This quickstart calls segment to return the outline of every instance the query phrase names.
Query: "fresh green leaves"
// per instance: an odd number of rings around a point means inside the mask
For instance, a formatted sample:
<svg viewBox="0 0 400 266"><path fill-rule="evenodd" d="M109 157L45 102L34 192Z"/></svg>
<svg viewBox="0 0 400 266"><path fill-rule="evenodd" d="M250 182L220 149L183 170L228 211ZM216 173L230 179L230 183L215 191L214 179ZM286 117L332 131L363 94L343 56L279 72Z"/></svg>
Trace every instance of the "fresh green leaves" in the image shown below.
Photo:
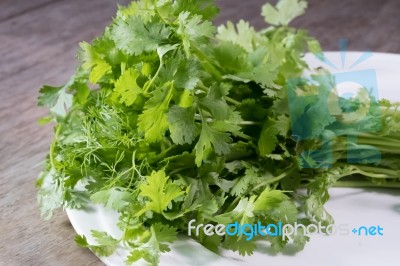
<svg viewBox="0 0 400 266"><path fill-rule="evenodd" d="M174 12L175 14L179 14L186 11L200 16L205 20L211 21L218 13L220 11L213 0L176 0L173 4Z"/></svg>
<svg viewBox="0 0 400 266"><path fill-rule="evenodd" d="M133 69L132 68L125 70L123 69L122 73L119 79L115 82L115 86L114 91L119 99L121 103L123 103L127 106L134 104L134 103L142 93L142 89L137 85L137 78L139 77L139 73Z"/></svg>
<svg viewBox="0 0 400 266"><path fill-rule="evenodd" d="M115 43L117 48L125 52L130 55L139 55L145 52L155 51L162 43L167 41L171 31L169 27L157 21L153 21L146 23L138 16L129 16L126 20L118 19L115 22L115 26L112 28L111 33L112 38Z"/></svg>
<svg viewBox="0 0 400 266"><path fill-rule="evenodd" d="M191 107L183 108L178 106L174 106L170 108L168 113L169 129L171 133L171 138L174 143L182 145L186 143L190 144L194 141L198 134L198 129L195 123L195 109Z"/></svg>
<svg viewBox="0 0 400 266"><path fill-rule="evenodd" d="M151 175L147 177L146 182L141 184L139 187L139 195L148 199L144 207L140 212L136 213L136 216L140 216L147 211L153 211L157 213L163 213L174 200L185 193L178 185L170 181L163 170L157 172L153 171Z"/></svg>
<svg viewBox="0 0 400 266"><path fill-rule="evenodd" d="M243 21L245 20L240 20L236 26L236 30L233 22L227 22L227 25L222 25L218 27L218 31L217 38L222 41L231 42L240 46L248 52L252 52L254 49L254 42L258 40L256 40L257 35L255 29L248 24L250 23Z"/></svg>
<svg viewBox="0 0 400 266"><path fill-rule="evenodd" d="M99 191L93 194L90 198L92 202L98 204L102 204L106 207L110 209L119 210L123 210L129 203L131 194L124 188L113 187L113 188L107 190L107 189Z"/></svg>
<svg viewBox="0 0 400 266"><path fill-rule="evenodd" d="M59 185L57 185L57 173L53 167L51 169L42 173L38 179L36 184L39 188L38 195L38 203L40 207L40 213L43 218L47 220L51 218L54 210L62 206L63 202L62 193L61 189Z"/></svg>
<svg viewBox="0 0 400 266"><path fill-rule="evenodd" d="M275 123L273 120L270 120L266 121L261 131L260 136L258 142L258 146L260 153L260 155L265 156L271 154L275 147L278 141L277 136L277 128Z"/></svg>
<svg viewBox="0 0 400 266"><path fill-rule="evenodd" d="M229 91L229 87L226 83L222 83L218 85L215 84L209 88L207 95L203 98L199 99L199 106L210 114L217 120L223 120L228 118L230 110L228 105L225 100L224 96L228 95Z"/></svg>
<svg viewBox="0 0 400 266"><path fill-rule="evenodd" d="M286 26L291 21L295 18L305 13L305 9L307 8L307 2L303 0L280 0L274 8L270 3L265 4L262 8L262 14L266 22L272 25L276 25L277 26L281 25Z"/></svg>
<svg viewBox="0 0 400 266"><path fill-rule="evenodd" d="M184 12L183 12L178 15L179 26L176 32L182 39L182 43L187 56L190 55L190 48L192 44L200 44L205 41L212 36L215 30L214 26L212 25L210 21L204 21L200 15L190 15L190 12Z"/></svg>
<svg viewBox="0 0 400 266"><path fill-rule="evenodd" d="M143 113L139 116L138 123L138 130L144 134L146 140L151 143L161 140L164 133L168 128L167 112L174 90L173 83L165 83L164 86L154 91L152 98L151 97L145 105Z"/></svg>
<svg viewBox="0 0 400 266"><path fill-rule="evenodd" d="M93 252L99 256L103 256L106 257L112 255L115 251L119 242L119 241L115 239L111 236L105 232L101 232L96 230L92 230L92 237L95 239L98 244L93 245L88 243L88 239L84 236L78 235L75 238L75 242L76 242L78 246L85 248L90 248Z"/></svg>
<svg viewBox="0 0 400 266"><path fill-rule="evenodd" d="M67 92L68 85L61 87L53 87L45 85L41 88L39 92L40 94L38 98L38 105L49 108L52 113L57 116L64 117L66 114L68 109L72 106L72 102L73 96Z"/></svg>
<svg viewBox="0 0 400 266"><path fill-rule="evenodd" d="M199 140L194 148L196 152L196 163L199 167L201 165L203 160L209 158L207 157L214 152L219 155L229 154L230 149L228 144L231 140L228 133L225 133L214 129L206 123L203 123Z"/></svg>
<svg viewBox="0 0 400 266"><path fill-rule="evenodd" d="M194 89L197 84L199 80L200 72L199 62L191 58L189 59L180 53L176 53L174 57L171 57L166 60L164 65L160 72L160 81L168 81L172 79L174 80L174 87L178 88L190 90Z"/></svg>
<svg viewBox="0 0 400 266"><path fill-rule="evenodd" d="M56 121L55 132L43 172L38 179L38 200L42 217L49 219L54 210L60 208L84 208L96 203L119 213L118 226L123 233L118 239L106 232L93 231L91 236L76 236L77 245L91 249L100 256L110 256L121 246L129 248L128 265L143 260L157 266L162 252L168 252L178 233L187 234L189 221L194 218L203 223L276 223L315 222L332 223L332 218L323 206L329 198L328 188L340 180L357 173L362 183L398 187L400 122L399 105L387 101L373 102L365 118L349 127L343 126L344 114L356 110L362 101L349 101L332 94L335 83L334 77L325 71L318 70L308 79L301 76L308 67L302 55L308 51L321 56L320 43L305 32L288 26L291 20L304 13L307 3L301 0L280 0L275 7L267 3L261 12L270 27L256 31L248 22L241 20L236 24L229 22L216 30L211 21L219 10L211 0L139 0L119 9L115 18L102 35L90 43L82 42L78 53L79 65L76 72L66 84L58 87L44 86L39 91L38 105L50 109L50 116L40 122ZM243 236L208 236L203 233L195 237L202 245L217 253L220 247L236 251L242 255L252 255L256 250L258 241L268 241L274 250L281 251L291 241L300 251L310 238L300 230L291 240L268 236L248 240ZM378 150L382 160L371 163L370 159ZM354 164L348 159L361 159L368 165Z"/></svg>
<svg viewBox="0 0 400 266"><path fill-rule="evenodd" d="M126 263L130 265L141 259L143 259L153 265L157 265L159 263L160 253L170 251L168 244L171 243L177 239L177 234L176 230L172 227L158 223L157 223L152 225L148 231L145 231L146 237L142 238L138 245L132 251L127 258Z"/></svg>
<svg viewBox="0 0 400 266"><path fill-rule="evenodd" d="M95 48L86 42L83 42L79 44L81 49L80 55L80 59L83 63L82 68L86 70L90 70L89 82L95 84L105 75L111 71L111 67L109 63L105 60L103 55L97 52Z"/></svg>

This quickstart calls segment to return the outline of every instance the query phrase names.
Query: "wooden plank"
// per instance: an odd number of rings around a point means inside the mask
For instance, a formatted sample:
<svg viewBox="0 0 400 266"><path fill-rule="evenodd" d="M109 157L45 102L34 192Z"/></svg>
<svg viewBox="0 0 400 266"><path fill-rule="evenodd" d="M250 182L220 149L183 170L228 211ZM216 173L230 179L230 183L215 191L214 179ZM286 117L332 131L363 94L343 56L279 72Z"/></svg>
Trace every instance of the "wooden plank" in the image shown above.
<svg viewBox="0 0 400 266"><path fill-rule="evenodd" d="M1 59L0 74L0 79L7 78L33 66L39 62L53 60L54 53L69 53L69 58L73 59L79 42L84 40L88 41L100 34L115 12L117 2L123 3L123 1L109 1L105 0L97 1L86 1L82 2L76 1L64 1L35 10L27 15L13 18L2 23L0 29L0 38L6 42L0 50Z"/></svg>
<svg viewBox="0 0 400 266"><path fill-rule="evenodd" d="M0 3L0 23L9 19L16 17L21 16L27 13L31 12L36 9L39 9L49 4L51 4L56 2L59 0L34 0L30 1L22 0L2 0Z"/></svg>
<svg viewBox="0 0 400 266"><path fill-rule="evenodd" d="M75 54L78 42L82 40L90 40L101 32L114 14L117 1L104 0L86 1L73 0L75 1L63 1L32 10L28 13L8 19L0 24L0 92L2 103L0 107L0 150L2 157L0 161L0 205L1 213L0 228L2 228L0 265L103 265L89 250L77 248L73 240L75 234L65 214L60 212L51 221L45 222L40 219L37 208L34 181L41 168L35 166L43 160L51 140L52 126L41 127L36 124L37 118L44 115L46 111L36 108L37 89L44 83L63 84L73 72L75 63Z"/></svg>

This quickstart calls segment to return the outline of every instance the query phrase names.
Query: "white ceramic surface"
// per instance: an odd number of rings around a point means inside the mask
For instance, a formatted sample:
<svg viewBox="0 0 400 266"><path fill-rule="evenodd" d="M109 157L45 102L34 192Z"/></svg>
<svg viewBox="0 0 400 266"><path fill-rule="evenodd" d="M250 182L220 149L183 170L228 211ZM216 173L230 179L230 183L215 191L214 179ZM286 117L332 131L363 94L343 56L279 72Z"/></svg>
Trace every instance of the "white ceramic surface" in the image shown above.
<svg viewBox="0 0 400 266"><path fill-rule="evenodd" d="M326 207L334 218L337 225L346 224L349 229L362 226L381 226L383 230L383 236L359 236L351 233L346 236L335 235L331 236L313 235L303 251L294 254L290 248L279 254L275 254L267 247L259 249L253 256L243 257L227 251L219 255L212 253L191 239L182 238L172 245L172 251L162 255L160 266L188 265L193 266L223 266L238 265L311 266L315 265L334 266L377 266L400 266L400 190L334 188L330 190L331 198ZM324 66L334 73L341 72L371 69L376 72L379 93L379 97L396 101L400 101L400 55L375 53L364 62L350 69L349 67L361 56L362 52L347 52L346 61L342 69L341 52L327 52L325 54L329 61L338 66L336 70L317 60L311 55L307 55L306 59L312 67ZM85 234L90 242L94 240L90 237L90 230L94 229L108 232L117 238L121 233L115 225L118 218L117 213L107 210L100 206L94 206L91 211L72 210L68 208L67 213L72 224L78 234ZM121 246L113 256L100 258L107 266L123 266L127 251ZM149 265L141 261L134 265Z"/></svg>

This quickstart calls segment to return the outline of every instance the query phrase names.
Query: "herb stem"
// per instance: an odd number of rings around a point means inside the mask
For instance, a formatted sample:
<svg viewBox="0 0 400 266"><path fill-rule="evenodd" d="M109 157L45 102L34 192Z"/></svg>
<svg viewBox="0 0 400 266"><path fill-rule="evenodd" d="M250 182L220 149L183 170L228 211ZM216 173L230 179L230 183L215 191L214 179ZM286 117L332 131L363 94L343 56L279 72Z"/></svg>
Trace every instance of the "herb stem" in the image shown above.
<svg viewBox="0 0 400 266"><path fill-rule="evenodd" d="M353 171L345 175L340 176L336 179L340 179L342 177L351 175L356 174L361 174L361 175L373 178L380 178L384 179L391 178L399 178L400 176L400 170L387 169L385 168L375 166L359 165L354 165L346 163L336 163L337 166L342 167L348 167L350 166Z"/></svg>
<svg viewBox="0 0 400 266"><path fill-rule="evenodd" d="M237 106L241 105L241 102L238 101L230 97L226 96L225 97L226 101Z"/></svg>
<svg viewBox="0 0 400 266"><path fill-rule="evenodd" d="M146 84L143 90L144 94L146 94L151 86L152 86L155 80L158 76L161 70L164 63L163 60L163 56L160 55L159 58L159 66L155 74L149 82L147 83Z"/></svg>
<svg viewBox="0 0 400 266"><path fill-rule="evenodd" d="M245 139L249 141L256 141L257 139L241 132L234 132L233 134L238 137Z"/></svg>
<svg viewBox="0 0 400 266"><path fill-rule="evenodd" d="M371 182L371 181L364 180L362 181L338 181L333 184L333 187L344 187L363 188L400 188L400 182L386 183L384 183L380 184Z"/></svg>
<svg viewBox="0 0 400 266"><path fill-rule="evenodd" d="M368 175L367 172L371 174L371 173L376 174L385 175L387 176L382 178L387 178L385 177L393 178L400 178L400 170L396 170L384 168L380 167L363 165L360 165L356 167L358 168L358 169L367 175Z"/></svg>
<svg viewBox="0 0 400 266"><path fill-rule="evenodd" d="M265 180L265 181L252 188L250 192L252 192L262 187L276 182L281 180L286 177L290 175L294 172L296 168L294 167L293 167L286 171L285 171L279 175L273 178Z"/></svg>
<svg viewBox="0 0 400 266"><path fill-rule="evenodd" d="M262 124L261 122L251 121L242 121L237 124L242 125L262 125Z"/></svg>
<svg viewBox="0 0 400 266"><path fill-rule="evenodd" d="M210 91L209 90L209 88L204 85L200 80L197 84L197 87L203 91L206 92Z"/></svg>
<svg viewBox="0 0 400 266"><path fill-rule="evenodd" d="M61 124L59 124L56 126L56 130L55 133L54 138L50 146L50 150L49 155L51 165L53 169L56 169L56 165L54 155L56 146L61 129Z"/></svg>

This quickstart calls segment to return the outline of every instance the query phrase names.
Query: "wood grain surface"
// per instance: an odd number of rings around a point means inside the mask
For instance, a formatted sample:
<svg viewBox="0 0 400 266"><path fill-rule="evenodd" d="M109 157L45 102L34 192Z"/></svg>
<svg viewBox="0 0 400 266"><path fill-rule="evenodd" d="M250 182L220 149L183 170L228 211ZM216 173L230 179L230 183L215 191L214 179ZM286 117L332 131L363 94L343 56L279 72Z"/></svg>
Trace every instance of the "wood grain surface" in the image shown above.
<svg viewBox="0 0 400 266"><path fill-rule="evenodd" d="M38 126L36 120L46 114L45 110L36 107L37 90L44 84L60 85L67 81L76 66L75 57L78 42L84 40L89 41L102 31L110 21L116 9L116 3L127 4L127 0L0 0L0 265L12 266L17 265L103 265L90 251L76 247L73 239L75 234L64 212L58 212L52 220L45 222L40 219L36 201L35 180L41 169L40 164L47 152L52 136L52 126ZM341 1L323 0L310 0L307 15L297 19L293 25L306 28L321 41L325 50L338 50L337 42L339 38L346 38L350 40L349 50L363 50L370 49L374 51L400 53L400 0L345 0ZM259 29L265 24L259 15L263 0L217 0L222 10L216 23L243 18L249 21Z"/></svg>

